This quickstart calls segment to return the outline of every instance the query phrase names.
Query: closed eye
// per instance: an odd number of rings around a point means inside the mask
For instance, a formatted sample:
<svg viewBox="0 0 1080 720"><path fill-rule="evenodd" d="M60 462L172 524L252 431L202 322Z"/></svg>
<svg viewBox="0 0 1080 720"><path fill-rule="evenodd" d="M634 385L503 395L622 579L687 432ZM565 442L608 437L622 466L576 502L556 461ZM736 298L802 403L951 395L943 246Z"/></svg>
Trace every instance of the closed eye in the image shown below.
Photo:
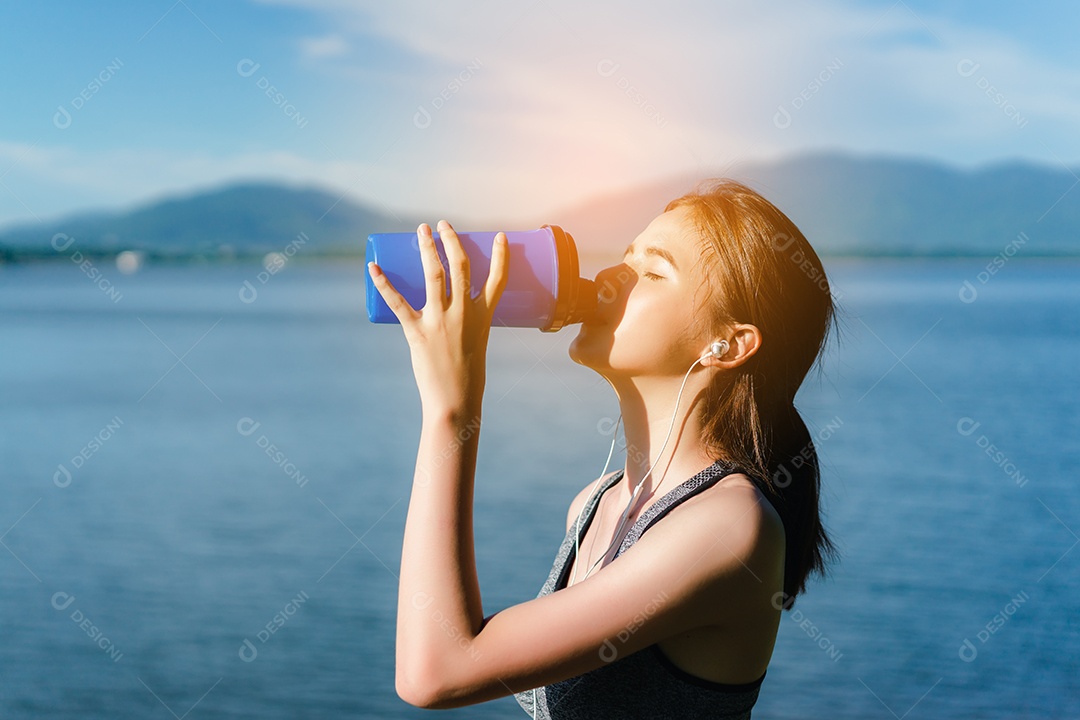
<svg viewBox="0 0 1080 720"><path fill-rule="evenodd" d="M639 274L653 281L665 279L665 277L652 272L644 271ZM626 261L624 256L624 264L632 270L633 270L633 267L629 265Z"/></svg>

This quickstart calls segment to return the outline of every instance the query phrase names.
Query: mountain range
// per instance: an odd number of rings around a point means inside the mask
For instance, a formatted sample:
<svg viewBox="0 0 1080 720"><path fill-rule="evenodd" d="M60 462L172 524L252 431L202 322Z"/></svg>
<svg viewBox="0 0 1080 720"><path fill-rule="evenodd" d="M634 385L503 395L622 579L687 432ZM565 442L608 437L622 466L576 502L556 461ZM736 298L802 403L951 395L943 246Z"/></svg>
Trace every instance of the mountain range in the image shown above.
<svg viewBox="0 0 1080 720"><path fill-rule="evenodd" d="M1080 256L1080 179L1073 170L1013 161L967 170L925 160L816 152L769 163L750 163L714 173L745 182L768 198L797 224L821 256L993 256L1023 233L1023 256ZM33 224L22 224L0 229L0 260L55 257L65 244L88 255L113 255L125 250L138 250L153 259L218 258L259 255L300 244L304 256L362 256L367 233L413 230L423 218L382 211L329 190L250 181L150 203L129 211L86 213ZM522 218L513 225L475 222L462 230L530 229L545 223L558 224L574 236L582 256L618 256L669 200L689 190L706 176L685 175L594 198L544 217Z"/></svg>

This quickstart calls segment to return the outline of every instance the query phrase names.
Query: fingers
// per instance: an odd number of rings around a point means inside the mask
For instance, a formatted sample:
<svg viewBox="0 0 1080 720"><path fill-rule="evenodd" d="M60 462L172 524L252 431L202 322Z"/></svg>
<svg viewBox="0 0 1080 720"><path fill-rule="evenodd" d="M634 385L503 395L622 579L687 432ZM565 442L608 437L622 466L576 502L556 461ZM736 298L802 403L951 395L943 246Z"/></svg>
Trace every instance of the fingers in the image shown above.
<svg viewBox="0 0 1080 720"><path fill-rule="evenodd" d="M469 258L463 247L460 239L447 221L441 220L438 225L451 275L451 296L447 298L445 281L447 270L442 264L430 226L422 222L416 231L425 281L426 295L424 313L414 308L397 290L376 263L370 261L367 266L372 282L390 309L409 334L425 314L442 313L452 306L460 319L468 302L481 304L490 317L507 283L509 264L508 238L504 232L497 233L493 241L490 268L481 297L472 298Z"/></svg>
<svg viewBox="0 0 1080 720"><path fill-rule="evenodd" d="M445 271L437 251L430 227L425 223L421 223L417 230L418 242L425 279L426 295L426 308L446 309Z"/></svg>
<svg viewBox="0 0 1080 720"><path fill-rule="evenodd" d="M373 262L368 262L368 269L374 284L388 306L403 326L419 317L420 313L413 309L406 299L396 290L378 265Z"/></svg>
<svg viewBox="0 0 1080 720"><path fill-rule="evenodd" d="M509 254L508 239L505 233L499 232L495 237L491 257L491 261L489 273L484 290L486 305L489 311L493 311L499 300L507 282L509 261Z"/></svg>
<svg viewBox="0 0 1080 720"><path fill-rule="evenodd" d="M437 225L445 252L448 268L443 268L430 227L425 222L419 226L417 232L426 285L426 307L445 310L452 306L464 307L464 301L477 300L472 297L470 260L455 230L446 220L440 220ZM483 302L488 310L493 310L506 285L509 263L508 241L505 233L499 232L496 236L492 250L490 270L483 291ZM447 299L446 282L447 270L450 275L450 297Z"/></svg>
<svg viewBox="0 0 1080 720"><path fill-rule="evenodd" d="M451 303L456 298L461 297L471 300L471 284L469 259L455 231L447 221L441 219L437 224L446 254L451 278Z"/></svg>

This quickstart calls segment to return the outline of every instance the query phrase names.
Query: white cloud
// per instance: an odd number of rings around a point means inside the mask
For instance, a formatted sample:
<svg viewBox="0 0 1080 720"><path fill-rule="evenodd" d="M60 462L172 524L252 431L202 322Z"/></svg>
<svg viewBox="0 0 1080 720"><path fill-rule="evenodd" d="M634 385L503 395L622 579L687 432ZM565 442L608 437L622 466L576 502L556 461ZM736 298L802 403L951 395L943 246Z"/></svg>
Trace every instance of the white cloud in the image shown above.
<svg viewBox="0 0 1080 720"><path fill-rule="evenodd" d="M1080 120L1080 78L1071 68L1058 65L1003 35L895 3L874 7L839 2L723 5L711 2L598 4L556 0L517 4L490 1L468 4L326 0L264 0L323 13L340 32L381 36L431 63L430 71L413 79L420 104L431 101L460 70L479 57L484 65L467 88L448 100L437 122L450 126L458 145L494 149L489 167L492 178L510 171L535 173L534 194L542 189L555 201L698 167L705 171L737 158L763 158L808 148L847 146L860 152L914 153L971 163L1015 155L1080 158L1080 144L1065 125ZM1031 120L1019 129L977 82L957 75L957 63L964 58L980 58L989 81L999 84L1006 98ZM537 150L550 161L527 167L508 166L505 160ZM781 129L773 119L782 107L790 114L790 126ZM1036 137L1034 123L1054 123L1056 131ZM617 70L603 78L596 68L604 59ZM459 163L462 153L443 151ZM487 183L496 192L504 179ZM422 185L413 192L432 194Z"/></svg>
<svg viewBox="0 0 1080 720"><path fill-rule="evenodd" d="M326 163L295 152L254 152L224 156L186 152L106 154L68 148L38 148L20 164L39 184L24 202L45 207L78 197L83 204L133 198L254 175L315 181L401 209L422 209L476 217L535 217L586 197L685 172L711 174L746 161L822 147L891 154L913 153L968 164L1014 156L1069 163L1080 157L1080 141L1072 130L1080 119L1080 75L1001 32L910 9L908 4L787 3L768 5L689 2L600 4L555 0L515 3L487 0L467 4L338 0L261 0L309 11L325 19L326 33L297 36L298 58L325 70L357 116L379 133L322 138L342 159ZM0 186L0 219L27 214ZM359 50L376 37L383 55L377 64ZM964 58L979 63L979 72L965 77L956 69ZM356 92L360 86L390 93L392 97ZM64 190L50 194L46 181ZM1012 110L1028 121L1019 126Z"/></svg>
<svg viewBox="0 0 1080 720"><path fill-rule="evenodd" d="M347 55L350 50L349 44L340 34L331 34L317 37L306 37L298 39L298 44L303 54L307 57L315 59L337 58Z"/></svg>

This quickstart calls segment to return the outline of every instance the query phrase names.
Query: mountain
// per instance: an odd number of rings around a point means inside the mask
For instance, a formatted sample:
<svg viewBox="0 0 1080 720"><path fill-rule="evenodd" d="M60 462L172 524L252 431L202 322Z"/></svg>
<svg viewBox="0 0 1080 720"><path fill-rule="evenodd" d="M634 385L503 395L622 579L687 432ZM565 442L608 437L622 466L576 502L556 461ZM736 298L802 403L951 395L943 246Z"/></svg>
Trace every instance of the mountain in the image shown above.
<svg viewBox="0 0 1080 720"><path fill-rule="evenodd" d="M996 256L1023 234L1018 252L1024 256L1080 255L1080 179L1068 169L1010 161L967 171L929 161L907 158L863 157L833 152L802 155L771 163L752 163L731 167L717 174L743 181L763 194L792 219L822 256ZM83 214L49 222L0 229L0 261L31 257L58 257L52 238L59 232L84 254L110 255L128 249L143 251L153 258L224 257L282 252L300 238L303 256L363 254L367 233L382 231L412 231L422 218L382 213L329 191L267 183L244 183L152 203L127 212ZM548 223L560 225L574 236L583 257L616 259L667 202L692 188L704 176L681 176L594 198L542 217L497 223L469 223L471 229L526 228Z"/></svg>
<svg viewBox="0 0 1080 720"><path fill-rule="evenodd" d="M274 251L282 252L293 242L304 255L362 254L368 232L400 230L405 221L380 213L335 194L312 188L296 188L270 183L245 183L173 198L140 207L125 213L96 213L67 217L60 220L0 230L0 251L12 255L57 255L52 239L58 232L65 236L56 243L61 245L69 238L75 238L71 248L90 254L114 254L123 250L139 250L156 257L259 255Z"/></svg>
<svg viewBox="0 0 1080 720"><path fill-rule="evenodd" d="M821 153L727 169L718 175L742 181L766 197L791 218L821 255L894 256L995 256L1024 232L1025 238L1018 252L1026 256L1080 255L1080 180L1073 171L1018 162L1003 163L968 171L927 161ZM557 223L572 233L583 255L620 254L667 202L692 189L702 176L672 178L625 192L598 197L555 214Z"/></svg>

